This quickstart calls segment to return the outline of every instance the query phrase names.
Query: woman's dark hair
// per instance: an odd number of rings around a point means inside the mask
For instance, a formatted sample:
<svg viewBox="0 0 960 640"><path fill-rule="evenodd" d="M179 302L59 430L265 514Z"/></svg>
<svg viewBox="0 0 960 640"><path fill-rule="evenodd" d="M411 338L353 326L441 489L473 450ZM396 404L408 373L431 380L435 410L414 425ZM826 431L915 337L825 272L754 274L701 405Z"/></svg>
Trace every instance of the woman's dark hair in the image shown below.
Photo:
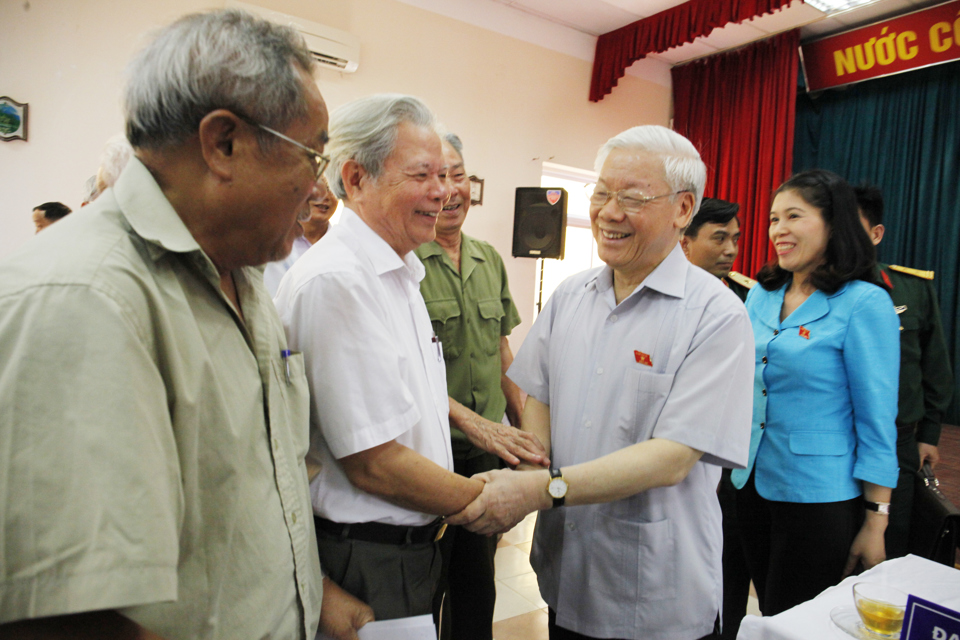
<svg viewBox="0 0 960 640"><path fill-rule="evenodd" d="M824 263L811 272L810 283L818 289L828 293L834 293L844 284L852 280L861 280L879 285L876 276L876 258L875 247L863 227L859 215L856 196L853 187L837 174L826 170L815 169L794 175L774 192L774 196L787 191L795 191L804 201L820 210L829 232ZM761 269L757 276L758 282L767 290L776 290L792 278L792 273L780 267L776 258Z"/></svg>

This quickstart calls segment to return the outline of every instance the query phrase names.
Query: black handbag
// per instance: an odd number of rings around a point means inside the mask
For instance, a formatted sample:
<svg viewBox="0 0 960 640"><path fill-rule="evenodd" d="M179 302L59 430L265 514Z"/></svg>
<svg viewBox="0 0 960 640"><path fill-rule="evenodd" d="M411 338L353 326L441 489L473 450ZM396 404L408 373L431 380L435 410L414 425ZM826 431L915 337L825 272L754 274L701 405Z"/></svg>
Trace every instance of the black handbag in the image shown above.
<svg viewBox="0 0 960 640"><path fill-rule="evenodd" d="M960 541L960 510L939 490L939 483L928 462L919 471L915 471L916 479L914 487L914 496L909 545L911 553L951 567L955 565L955 554Z"/></svg>

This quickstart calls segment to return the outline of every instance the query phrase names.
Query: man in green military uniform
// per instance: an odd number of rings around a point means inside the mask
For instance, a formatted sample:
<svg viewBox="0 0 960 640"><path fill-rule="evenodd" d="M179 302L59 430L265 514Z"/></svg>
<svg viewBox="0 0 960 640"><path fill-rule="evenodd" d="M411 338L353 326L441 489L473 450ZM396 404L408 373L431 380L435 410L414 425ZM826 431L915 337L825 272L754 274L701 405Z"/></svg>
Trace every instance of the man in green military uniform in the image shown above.
<svg viewBox="0 0 960 640"><path fill-rule="evenodd" d="M523 405L520 389L504 375L513 358L506 335L521 321L509 291L503 260L492 246L463 234L461 229L470 205L470 182L465 173L460 139L450 133L444 137L443 151L451 197L437 218L436 240L420 246L415 252L425 265L426 274L421 283L421 292L442 347L446 367L455 472L468 477L500 467L499 456L513 466L523 461L541 464L546 460L545 451L535 437L519 430ZM445 591L448 601L443 607L442 636L465 640L491 640L495 597L494 560L497 538L474 534L461 527L450 527L440 542L445 564L434 607L436 614ZM502 423L505 413L512 427Z"/></svg>
<svg viewBox="0 0 960 640"><path fill-rule="evenodd" d="M907 555L913 497L914 471L928 461L933 468L939 460L938 445L941 427L941 416L952 400L953 381L940 316L939 305L933 285L934 273L893 265L878 264L879 279L888 287L901 323L901 352L897 447L900 472L898 484L892 495L891 511L886 534L886 554L888 558ZM884 235L882 193L877 187L864 185L856 188L862 223L876 246Z"/></svg>
<svg viewBox="0 0 960 640"><path fill-rule="evenodd" d="M756 281L731 269L738 252L740 230L737 215L740 205L715 198L703 198L700 209L685 230L680 244L689 262L715 275L743 301ZM737 636L740 623L746 612L749 592L750 578L740 539L735 501L736 491L730 480L731 469L723 469L718 494L723 520L723 549L722 556L723 578L723 629L719 640L732 640Z"/></svg>
<svg viewBox="0 0 960 640"><path fill-rule="evenodd" d="M756 284L755 280L732 270L733 263L737 255L740 230L737 215L740 205L715 198L703 198L702 205L681 237L681 246L688 260L693 264L715 275L744 302L750 288Z"/></svg>

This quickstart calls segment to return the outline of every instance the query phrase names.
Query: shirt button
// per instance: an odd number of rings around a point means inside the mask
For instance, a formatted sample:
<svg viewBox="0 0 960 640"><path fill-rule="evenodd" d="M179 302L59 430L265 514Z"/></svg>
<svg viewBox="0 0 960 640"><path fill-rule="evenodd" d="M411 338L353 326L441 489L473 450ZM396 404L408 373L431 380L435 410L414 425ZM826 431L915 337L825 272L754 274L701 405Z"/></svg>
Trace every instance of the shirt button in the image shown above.
<svg viewBox="0 0 960 640"><path fill-rule="evenodd" d="M765 424L764 422L761 422L760 425L759 425L762 430L763 428L764 430Z"/></svg>
<svg viewBox="0 0 960 640"><path fill-rule="evenodd" d="M618 320L618 316L615 314L610 316L610 320L611 322L615 322Z"/></svg>
<svg viewBox="0 0 960 640"><path fill-rule="evenodd" d="M293 524L296 524L297 522L297 513L295 512L294 511L291 515L291 519Z"/></svg>
<svg viewBox="0 0 960 640"><path fill-rule="evenodd" d="M603 370L604 371L602 367L599 367L596 372L599 375L603 374Z"/></svg>
<svg viewBox="0 0 960 640"><path fill-rule="evenodd" d="M767 396L767 392L766 389L762 389L762 394L764 397Z"/></svg>
<svg viewBox="0 0 960 640"><path fill-rule="evenodd" d="M774 337L775 336L779 334L779 331L775 329L773 333Z"/></svg>
<svg viewBox="0 0 960 640"><path fill-rule="evenodd" d="M592 421L588 420L584 422L584 427L588 428L592 427Z"/></svg>
<svg viewBox="0 0 960 640"><path fill-rule="evenodd" d="M274 450L280 449L279 448L279 443L278 439L274 438L273 441L273 446Z"/></svg>
<svg viewBox="0 0 960 640"><path fill-rule="evenodd" d="M573 531L576 529L576 524L572 522L571 522L567 524L567 526L568 530Z"/></svg>
<svg viewBox="0 0 960 640"><path fill-rule="evenodd" d="M767 364L768 361L766 356L765 356L763 357L762 358L762 362L763 364Z"/></svg>

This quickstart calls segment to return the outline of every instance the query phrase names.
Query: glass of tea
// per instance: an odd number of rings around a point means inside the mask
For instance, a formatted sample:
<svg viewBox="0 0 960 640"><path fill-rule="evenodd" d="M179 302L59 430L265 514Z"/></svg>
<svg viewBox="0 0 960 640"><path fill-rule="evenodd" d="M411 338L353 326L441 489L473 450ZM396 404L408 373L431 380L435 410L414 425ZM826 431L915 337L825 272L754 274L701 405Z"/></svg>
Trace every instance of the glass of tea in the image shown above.
<svg viewBox="0 0 960 640"><path fill-rule="evenodd" d="M866 629L875 634L892 638L898 637L902 627L908 595L896 589L883 584L862 582L854 585L853 590L854 599L857 611Z"/></svg>

